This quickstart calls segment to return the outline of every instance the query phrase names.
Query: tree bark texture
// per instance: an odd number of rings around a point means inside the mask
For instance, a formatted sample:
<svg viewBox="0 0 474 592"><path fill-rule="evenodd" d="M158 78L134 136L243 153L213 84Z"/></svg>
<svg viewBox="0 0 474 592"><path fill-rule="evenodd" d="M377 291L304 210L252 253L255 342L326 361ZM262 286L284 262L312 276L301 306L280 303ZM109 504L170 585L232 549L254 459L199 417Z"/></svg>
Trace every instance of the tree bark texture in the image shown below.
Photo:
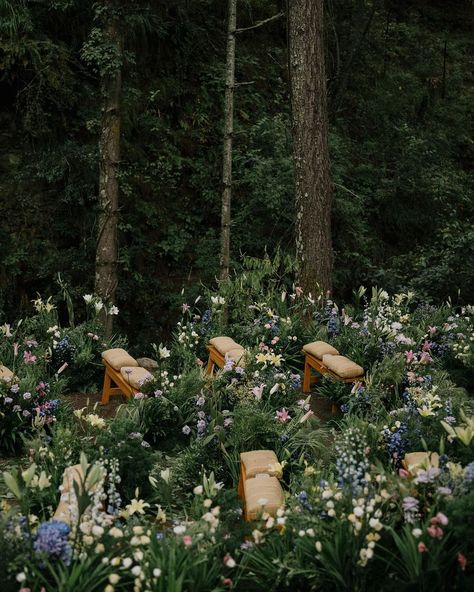
<svg viewBox="0 0 474 592"><path fill-rule="evenodd" d="M102 99L103 103L102 108L101 131L99 143L99 200L98 233L95 268L95 292L109 305L114 303L116 290L118 283L118 249L119 185L120 139L121 125L120 101L122 82L121 66L104 76L101 81ZM106 25L105 30L107 40L115 46L118 56L122 56L122 39L117 18L110 18ZM104 314L103 319L105 324L106 334L110 336L112 332L112 316Z"/></svg>
<svg viewBox="0 0 474 592"><path fill-rule="evenodd" d="M223 281L229 277L230 257L230 238L232 183L232 157L233 135L234 103L235 73L235 42L237 11L237 0L228 0L228 18L225 85L224 118L223 166L223 175L222 179L223 185L221 223L220 277Z"/></svg>
<svg viewBox="0 0 474 592"><path fill-rule="evenodd" d="M289 60L291 87L292 119L294 150L296 225L296 250L298 266L298 282L305 292L310 292L314 295L331 290L332 280L331 208L332 198L328 144L328 123L323 20L323 0L290 0L288 17L289 35Z"/></svg>

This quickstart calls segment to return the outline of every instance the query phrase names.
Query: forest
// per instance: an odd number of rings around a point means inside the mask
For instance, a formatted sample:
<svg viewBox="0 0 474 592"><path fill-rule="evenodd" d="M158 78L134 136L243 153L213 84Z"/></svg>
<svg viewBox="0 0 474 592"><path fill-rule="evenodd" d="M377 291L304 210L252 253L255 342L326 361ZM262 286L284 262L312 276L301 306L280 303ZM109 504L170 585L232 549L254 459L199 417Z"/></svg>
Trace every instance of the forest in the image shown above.
<svg viewBox="0 0 474 592"><path fill-rule="evenodd" d="M346 592L467 592L474 588L474 181L473 105L474 5L472 0L0 0L0 578L3 592L294 592L300 590Z"/></svg>
<svg viewBox="0 0 474 592"><path fill-rule="evenodd" d="M355 285L374 285L393 290L412 289L431 301L440 302L450 297L462 304L473 300L472 103L472 2L459 0L363 1L329 0L325 5L325 38L333 209L334 295L346 299ZM219 274L222 157L226 50L226 2L170 0L163 2L126 2L120 9L120 26L123 30L121 136L117 306L121 311L119 326L136 342L175 322L181 289L196 293L199 282L210 285ZM25 308L37 293L58 294L57 273L69 285L75 299L94 288L94 266L98 224L99 144L101 120L101 74L115 64L113 50L101 34L101 3L67 0L29 2L4 0L1 4L1 140L0 310L7 316ZM285 15L260 27L237 35L231 242L231 269L240 270L243 255L261 257L276 250L294 257L295 216L286 19ZM285 2L240 1L237 26L244 28L285 11Z"/></svg>

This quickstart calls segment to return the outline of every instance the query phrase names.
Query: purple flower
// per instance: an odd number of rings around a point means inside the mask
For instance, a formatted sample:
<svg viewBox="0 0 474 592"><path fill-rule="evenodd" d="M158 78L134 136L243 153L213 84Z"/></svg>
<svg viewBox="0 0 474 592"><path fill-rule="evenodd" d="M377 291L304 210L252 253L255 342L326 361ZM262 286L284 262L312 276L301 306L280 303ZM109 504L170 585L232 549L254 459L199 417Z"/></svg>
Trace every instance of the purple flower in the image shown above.
<svg viewBox="0 0 474 592"><path fill-rule="evenodd" d="M440 474L441 470L435 467L433 467L426 470L418 470L416 479L415 480L416 483L429 483L433 481Z"/></svg>
<svg viewBox="0 0 474 592"><path fill-rule="evenodd" d="M241 366L237 366L235 369L235 372L240 375L241 375L245 374L245 370Z"/></svg>
<svg viewBox="0 0 474 592"><path fill-rule="evenodd" d="M229 426L233 423L233 419L230 417L226 417L224 420L224 427L228 427Z"/></svg>
<svg viewBox="0 0 474 592"><path fill-rule="evenodd" d="M21 411L21 406L19 405L14 405L14 407L12 409L13 412L17 413Z"/></svg>
<svg viewBox="0 0 474 592"><path fill-rule="evenodd" d="M197 399L196 404L196 405L202 407L205 403L205 398L202 396L201 396Z"/></svg>
<svg viewBox="0 0 474 592"><path fill-rule="evenodd" d="M31 415L30 411L29 411L25 409L24 411L23 409L22 415L26 418L30 416Z"/></svg>
<svg viewBox="0 0 474 592"><path fill-rule="evenodd" d="M144 440L141 442L141 446L145 448L150 448L150 444Z"/></svg>
<svg viewBox="0 0 474 592"><path fill-rule="evenodd" d="M18 393L18 392L20 389L19 385L17 384L15 384L11 386L10 391L13 393Z"/></svg>
<svg viewBox="0 0 474 592"><path fill-rule="evenodd" d="M444 419L444 421L450 425L455 424L456 422L456 418L452 416L446 416Z"/></svg>
<svg viewBox="0 0 474 592"><path fill-rule="evenodd" d="M403 505L403 510L410 512L415 512L418 510L419 502L417 499L411 496L407 496L403 498L402 506Z"/></svg>
<svg viewBox="0 0 474 592"><path fill-rule="evenodd" d="M205 419L206 414L205 413L204 411L200 410L197 414L199 419Z"/></svg>
<svg viewBox="0 0 474 592"><path fill-rule="evenodd" d="M154 394L155 398L162 396L162 390L158 390L160 389L156 390L155 389Z"/></svg>
<svg viewBox="0 0 474 592"><path fill-rule="evenodd" d="M440 486L439 488L438 486L437 492L441 495L449 495L453 492L452 491L449 487L444 486Z"/></svg>
<svg viewBox="0 0 474 592"><path fill-rule="evenodd" d="M13 402L13 399L10 397L5 397L4 399L4 403L7 404L9 404Z"/></svg>
<svg viewBox="0 0 474 592"><path fill-rule="evenodd" d="M37 554L44 557L45 556L50 560L60 560L69 566L72 556L72 549L68 541L70 530L69 526L64 522L55 520L51 520L43 523L38 527L33 546Z"/></svg>
<svg viewBox="0 0 474 592"><path fill-rule="evenodd" d="M191 433L191 429L188 425L184 425L186 426L183 426L182 431L183 434L188 435Z"/></svg>
<svg viewBox="0 0 474 592"><path fill-rule="evenodd" d="M29 392L25 392L23 395L23 399L27 400L31 398L32 394Z"/></svg>

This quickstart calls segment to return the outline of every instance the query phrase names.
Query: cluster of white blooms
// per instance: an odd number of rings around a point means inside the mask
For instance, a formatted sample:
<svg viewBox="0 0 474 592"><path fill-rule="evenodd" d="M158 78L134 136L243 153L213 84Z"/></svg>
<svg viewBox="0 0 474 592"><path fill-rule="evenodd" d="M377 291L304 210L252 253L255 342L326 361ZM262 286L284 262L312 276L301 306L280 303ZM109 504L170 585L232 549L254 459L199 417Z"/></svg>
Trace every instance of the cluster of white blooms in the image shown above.
<svg viewBox="0 0 474 592"><path fill-rule="evenodd" d="M180 320L177 324L178 338L178 343L186 349L195 349L199 344L199 336L194 327L193 323L182 323Z"/></svg>

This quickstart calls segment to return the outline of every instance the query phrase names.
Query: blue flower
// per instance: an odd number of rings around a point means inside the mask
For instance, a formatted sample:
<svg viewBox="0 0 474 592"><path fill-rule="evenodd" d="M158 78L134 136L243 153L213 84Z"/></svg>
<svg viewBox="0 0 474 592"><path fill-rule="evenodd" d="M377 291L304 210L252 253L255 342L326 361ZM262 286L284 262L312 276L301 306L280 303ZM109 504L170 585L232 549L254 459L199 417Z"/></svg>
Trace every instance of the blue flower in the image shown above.
<svg viewBox="0 0 474 592"><path fill-rule="evenodd" d="M39 526L35 537L34 548L37 554L46 555L51 560L58 560L63 561L66 565L70 564L72 556L72 549L68 540L70 529L66 523L56 520L52 520L43 523Z"/></svg>

